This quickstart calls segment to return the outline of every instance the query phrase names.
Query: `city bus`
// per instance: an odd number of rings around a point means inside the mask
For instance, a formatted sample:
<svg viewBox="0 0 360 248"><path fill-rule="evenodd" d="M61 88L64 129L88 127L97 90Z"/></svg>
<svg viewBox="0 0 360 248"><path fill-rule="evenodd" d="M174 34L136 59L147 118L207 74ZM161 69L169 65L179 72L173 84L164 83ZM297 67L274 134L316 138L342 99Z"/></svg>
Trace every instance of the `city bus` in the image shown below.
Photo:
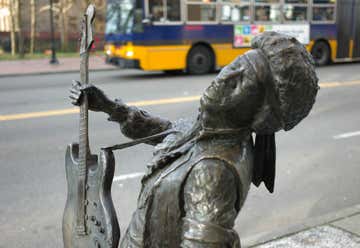
<svg viewBox="0 0 360 248"><path fill-rule="evenodd" d="M250 47L252 37L258 33L267 30L272 30L288 33L295 36L304 43L318 65L324 65L330 62L345 61L352 61L360 59L360 4L355 0L303 0L107 0L107 13L105 37L105 45L106 61L122 68L136 68L144 70L161 70L167 72L185 71L191 74L204 74L224 66L229 63L236 57L246 52Z"/></svg>

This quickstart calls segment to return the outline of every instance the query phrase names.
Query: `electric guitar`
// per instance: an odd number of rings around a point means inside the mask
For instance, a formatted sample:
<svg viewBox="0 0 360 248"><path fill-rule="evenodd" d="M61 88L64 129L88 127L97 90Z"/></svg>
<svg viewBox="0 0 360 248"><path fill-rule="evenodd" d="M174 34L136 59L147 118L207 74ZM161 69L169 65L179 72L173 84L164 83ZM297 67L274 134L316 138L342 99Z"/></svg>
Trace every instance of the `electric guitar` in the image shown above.
<svg viewBox="0 0 360 248"><path fill-rule="evenodd" d="M92 155L89 147L88 124L88 100L85 94L82 97L82 103L80 106L80 116L79 143L74 143L68 146L66 152L65 163L68 193L62 224L64 248L117 248L120 237L120 231L111 195L111 186L114 174L115 164L113 153L111 150L105 149L101 150L100 155ZM89 84L88 73L89 52L93 43L93 35L92 26L95 16L95 6L89 5L84 16L82 24L82 34L80 52L81 63L80 68L81 84Z"/></svg>

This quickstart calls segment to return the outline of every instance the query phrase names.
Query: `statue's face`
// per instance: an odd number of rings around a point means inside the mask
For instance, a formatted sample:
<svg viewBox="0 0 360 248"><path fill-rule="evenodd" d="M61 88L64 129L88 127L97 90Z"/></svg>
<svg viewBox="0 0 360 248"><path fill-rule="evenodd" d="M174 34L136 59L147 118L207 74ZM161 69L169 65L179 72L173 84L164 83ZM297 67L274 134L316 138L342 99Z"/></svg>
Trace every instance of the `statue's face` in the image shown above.
<svg viewBox="0 0 360 248"><path fill-rule="evenodd" d="M248 61L243 56L238 58L222 70L217 77L205 91L200 100L201 110L204 114L203 115L212 122L216 119L226 118L232 122L237 126L247 126L252 120L260 105L262 105L264 96L264 91L255 74L248 63Z"/></svg>

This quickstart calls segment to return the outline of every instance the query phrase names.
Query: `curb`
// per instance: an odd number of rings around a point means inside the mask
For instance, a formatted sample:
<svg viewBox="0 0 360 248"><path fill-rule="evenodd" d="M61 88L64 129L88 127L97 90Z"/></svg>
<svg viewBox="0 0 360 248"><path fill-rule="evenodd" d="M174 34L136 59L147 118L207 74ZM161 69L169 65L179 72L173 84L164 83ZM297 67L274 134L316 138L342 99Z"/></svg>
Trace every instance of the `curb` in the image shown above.
<svg viewBox="0 0 360 248"><path fill-rule="evenodd" d="M0 74L0 78L11 77L21 77L30 76L43 75L62 74L74 73L79 72L79 69L75 70L68 70L50 71L34 72L18 74L13 73L9 74ZM114 67L116 68L112 68L94 69L90 69L89 72L95 72L108 71L121 70L120 68Z"/></svg>
<svg viewBox="0 0 360 248"><path fill-rule="evenodd" d="M242 247L247 248L245 247L251 248L272 241L288 236L290 236L299 232L307 229L337 221L354 215L360 213L360 204L351 207L327 214L321 216L308 219L302 222L296 223L286 228L283 228L279 230L261 233L242 239Z"/></svg>

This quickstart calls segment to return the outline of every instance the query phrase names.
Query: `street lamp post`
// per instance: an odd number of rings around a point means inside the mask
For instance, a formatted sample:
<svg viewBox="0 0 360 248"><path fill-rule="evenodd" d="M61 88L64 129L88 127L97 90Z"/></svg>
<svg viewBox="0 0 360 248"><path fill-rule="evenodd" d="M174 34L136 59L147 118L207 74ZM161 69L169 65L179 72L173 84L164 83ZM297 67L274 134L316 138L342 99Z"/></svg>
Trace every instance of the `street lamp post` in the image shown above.
<svg viewBox="0 0 360 248"><path fill-rule="evenodd" d="M59 63L56 57L55 44L54 30L53 13L53 0L50 0L50 20L51 38L51 46L52 54L50 62L50 64L57 64Z"/></svg>

